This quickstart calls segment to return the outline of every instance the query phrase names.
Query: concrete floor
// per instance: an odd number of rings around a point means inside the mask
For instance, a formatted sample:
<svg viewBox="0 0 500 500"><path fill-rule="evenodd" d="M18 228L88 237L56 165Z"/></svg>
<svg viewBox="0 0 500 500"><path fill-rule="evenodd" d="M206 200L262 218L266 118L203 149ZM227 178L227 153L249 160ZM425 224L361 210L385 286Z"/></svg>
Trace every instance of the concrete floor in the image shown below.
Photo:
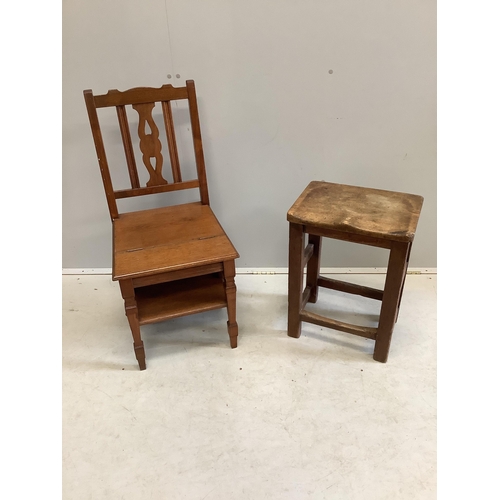
<svg viewBox="0 0 500 500"><path fill-rule="evenodd" d="M304 323L300 340L286 336L287 275L237 275L239 347L231 351L227 334L225 309L142 327L148 369L140 373L133 354L132 341L118 286L109 276L63 276L63 498L68 500L109 499L265 500L280 499L435 499L436 493L436 275L409 275L388 361L385 365L372 360L374 341ZM333 318L374 326L380 302L321 289L319 303L308 307L319 312L329 310ZM337 278L382 288L384 275L344 275Z"/></svg>

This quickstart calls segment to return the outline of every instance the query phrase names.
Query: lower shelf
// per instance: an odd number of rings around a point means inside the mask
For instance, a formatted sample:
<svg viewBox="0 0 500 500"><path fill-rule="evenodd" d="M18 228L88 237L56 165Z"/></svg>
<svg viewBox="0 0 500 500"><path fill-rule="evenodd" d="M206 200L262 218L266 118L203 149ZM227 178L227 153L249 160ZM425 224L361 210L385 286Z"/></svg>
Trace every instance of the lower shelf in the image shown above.
<svg viewBox="0 0 500 500"><path fill-rule="evenodd" d="M140 324L148 324L205 311L226 307L227 303L224 284L219 274L211 274L165 283L137 288L135 291L138 309Z"/></svg>

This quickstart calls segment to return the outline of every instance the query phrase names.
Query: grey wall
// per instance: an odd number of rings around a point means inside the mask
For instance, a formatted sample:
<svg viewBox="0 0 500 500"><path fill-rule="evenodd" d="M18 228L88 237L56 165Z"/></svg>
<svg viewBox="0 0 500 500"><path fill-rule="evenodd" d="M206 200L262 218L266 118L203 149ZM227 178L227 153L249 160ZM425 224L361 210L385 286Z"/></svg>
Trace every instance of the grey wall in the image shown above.
<svg viewBox="0 0 500 500"><path fill-rule="evenodd" d="M322 180L421 194L425 200L412 254L411 267L436 267L436 0L254 0L250 1L210 0L63 0L63 268L111 267L111 227L82 94L87 87L101 94L112 88L123 90L137 86L181 85L189 78L196 82L212 207L241 255L237 267L287 267L287 210L310 180ZM325 245L322 265L330 267L384 267L388 263L386 250L328 241Z"/></svg>

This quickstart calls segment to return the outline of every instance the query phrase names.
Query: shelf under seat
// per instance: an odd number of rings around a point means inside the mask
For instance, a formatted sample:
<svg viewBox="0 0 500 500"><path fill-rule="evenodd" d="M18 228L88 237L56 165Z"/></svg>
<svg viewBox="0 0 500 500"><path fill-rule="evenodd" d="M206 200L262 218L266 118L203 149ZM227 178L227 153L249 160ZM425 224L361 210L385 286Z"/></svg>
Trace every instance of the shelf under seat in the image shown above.
<svg viewBox="0 0 500 500"><path fill-rule="evenodd" d="M226 307L227 303L224 283L220 272L207 275L200 276L136 288L135 293L138 309L139 321L141 325L159 322L169 319L197 313Z"/></svg>

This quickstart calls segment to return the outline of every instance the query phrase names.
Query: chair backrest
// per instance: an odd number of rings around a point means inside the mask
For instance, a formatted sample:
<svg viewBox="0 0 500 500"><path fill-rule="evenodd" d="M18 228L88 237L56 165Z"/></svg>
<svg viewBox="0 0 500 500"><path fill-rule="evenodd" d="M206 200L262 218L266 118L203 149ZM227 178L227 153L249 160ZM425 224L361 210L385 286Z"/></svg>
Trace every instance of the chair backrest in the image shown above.
<svg viewBox="0 0 500 500"><path fill-rule="evenodd" d="M135 88L125 91L111 90L103 95L93 95L92 90L85 90L84 95L110 214L113 220L119 217L119 213L116 200L124 198L195 188L199 188L201 204L209 205L209 200L194 80L188 80L185 87L174 87L170 85L164 85L160 88ZM114 190L98 117L97 108L116 107L117 114L131 185L129 189ZM197 175L196 179L186 180L182 179L171 105L171 100L188 100ZM139 178L126 109L130 105L139 115L138 135L142 159L150 177L145 186L141 186ZM172 173L173 182L169 183L162 175L163 157L161 152L162 146L159 135L159 130L152 113L156 103L161 104Z"/></svg>

